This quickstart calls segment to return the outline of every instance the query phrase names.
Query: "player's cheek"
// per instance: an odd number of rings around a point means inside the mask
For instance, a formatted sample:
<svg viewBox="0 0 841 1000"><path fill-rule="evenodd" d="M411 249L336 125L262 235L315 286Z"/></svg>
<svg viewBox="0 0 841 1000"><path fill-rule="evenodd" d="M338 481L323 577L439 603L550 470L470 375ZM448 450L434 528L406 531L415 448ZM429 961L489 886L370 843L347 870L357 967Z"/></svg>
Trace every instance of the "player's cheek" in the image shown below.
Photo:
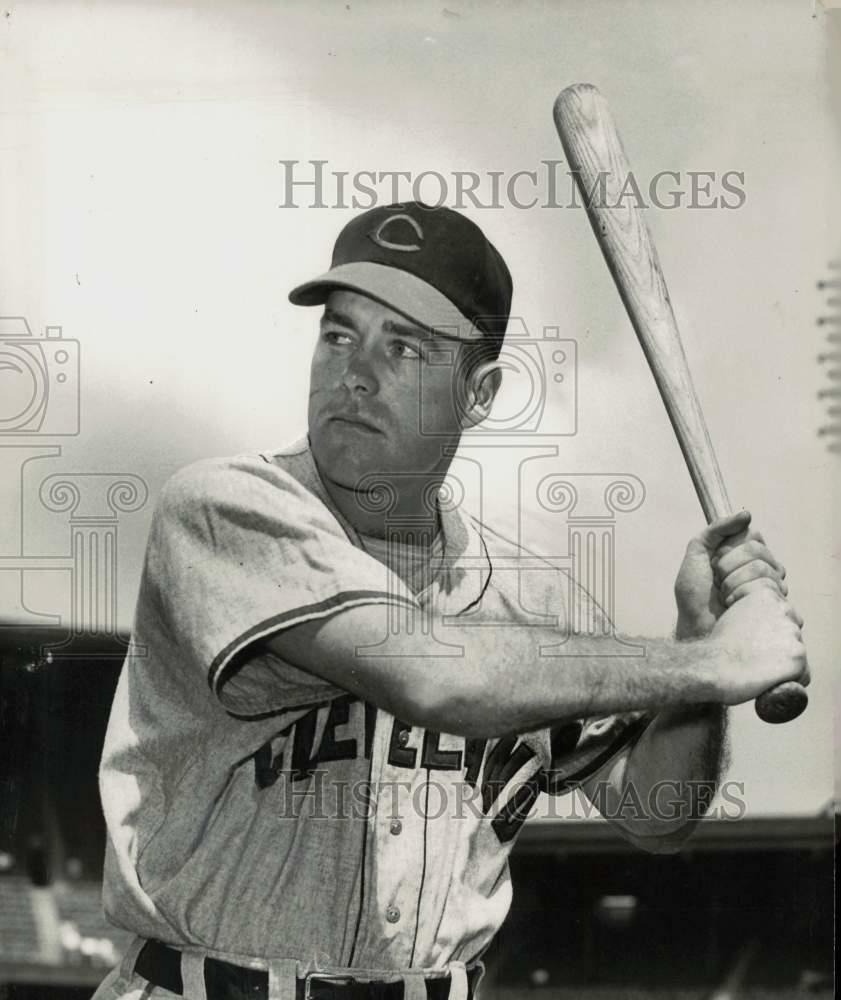
<svg viewBox="0 0 841 1000"><path fill-rule="evenodd" d="M308 419L311 426L319 425L321 416L324 411L330 398L330 393L325 389L317 386L311 380L310 392L308 400Z"/></svg>
<svg viewBox="0 0 841 1000"><path fill-rule="evenodd" d="M426 412L432 416L437 430L448 433L460 428L460 413L464 405L463 388L456 380L451 366L427 367L422 396Z"/></svg>
<svg viewBox="0 0 841 1000"><path fill-rule="evenodd" d="M430 397L427 386L419 379L417 370L407 365L405 370L401 371L387 383L383 380L380 386L380 396L388 399L389 406L402 437L408 442L416 439L423 434L423 427L429 427L430 421L435 419L434 399Z"/></svg>

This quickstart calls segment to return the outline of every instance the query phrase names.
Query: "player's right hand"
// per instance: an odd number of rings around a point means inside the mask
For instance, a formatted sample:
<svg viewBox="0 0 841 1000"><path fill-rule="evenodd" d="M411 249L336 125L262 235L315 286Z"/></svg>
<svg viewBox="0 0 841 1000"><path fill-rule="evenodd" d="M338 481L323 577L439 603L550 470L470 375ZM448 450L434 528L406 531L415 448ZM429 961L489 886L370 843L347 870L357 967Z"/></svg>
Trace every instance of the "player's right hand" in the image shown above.
<svg viewBox="0 0 841 1000"><path fill-rule="evenodd" d="M733 705L751 700L780 683L793 680L808 686L809 676L806 652L801 633L802 618L788 600L784 599L775 585L771 582L766 586L760 585L733 604L717 621L710 636L715 660L716 686L723 703Z"/></svg>

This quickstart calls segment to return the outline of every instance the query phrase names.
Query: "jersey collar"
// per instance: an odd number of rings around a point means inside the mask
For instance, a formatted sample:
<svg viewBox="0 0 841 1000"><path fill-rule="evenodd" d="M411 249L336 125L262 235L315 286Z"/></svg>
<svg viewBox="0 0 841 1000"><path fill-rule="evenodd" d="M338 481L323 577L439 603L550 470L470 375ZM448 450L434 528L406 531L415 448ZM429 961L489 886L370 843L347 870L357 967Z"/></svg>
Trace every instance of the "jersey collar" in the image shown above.
<svg viewBox="0 0 841 1000"><path fill-rule="evenodd" d="M439 507L440 524L443 537L443 560L441 568L431 583L415 596L421 606L432 600L439 604L442 612L449 615L462 615L477 607L489 585L493 571L491 562L481 531L481 525L464 510L462 506L443 503ZM295 476L322 501L341 526L348 538L356 547L364 548L355 529L335 506L320 476L312 454L307 435L302 437L279 452L264 453L263 457L270 461L275 454L296 459Z"/></svg>

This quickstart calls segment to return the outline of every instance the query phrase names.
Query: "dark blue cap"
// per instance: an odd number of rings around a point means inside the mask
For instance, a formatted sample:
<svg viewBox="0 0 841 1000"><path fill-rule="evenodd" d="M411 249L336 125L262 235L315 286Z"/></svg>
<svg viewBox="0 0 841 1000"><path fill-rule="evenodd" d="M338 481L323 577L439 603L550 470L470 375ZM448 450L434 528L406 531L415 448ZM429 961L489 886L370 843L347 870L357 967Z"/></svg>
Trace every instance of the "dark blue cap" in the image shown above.
<svg viewBox="0 0 841 1000"><path fill-rule="evenodd" d="M295 288L288 297L296 305L322 305L333 289L346 289L362 293L396 310L419 325L458 339L501 341L507 325L512 299L512 279L504 260L475 223L452 209L409 202L373 208L352 219L341 231L335 245L329 271Z"/></svg>

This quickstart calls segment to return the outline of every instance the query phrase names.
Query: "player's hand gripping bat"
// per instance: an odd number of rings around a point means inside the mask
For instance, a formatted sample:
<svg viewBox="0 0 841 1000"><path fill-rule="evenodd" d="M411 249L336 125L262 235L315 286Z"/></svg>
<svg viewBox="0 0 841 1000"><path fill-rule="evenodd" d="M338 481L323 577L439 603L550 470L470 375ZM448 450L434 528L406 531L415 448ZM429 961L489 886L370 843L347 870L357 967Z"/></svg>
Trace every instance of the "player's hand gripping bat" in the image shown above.
<svg viewBox="0 0 841 1000"><path fill-rule="evenodd" d="M631 172L606 100L593 85L577 84L562 90L554 105L555 124L595 234L642 347L662 397L708 523L732 512L705 422L692 381L658 257L640 209L632 197L619 198ZM779 685L755 699L756 712L763 721L777 723L789 721L803 712L809 700L805 688L793 680Z"/></svg>

